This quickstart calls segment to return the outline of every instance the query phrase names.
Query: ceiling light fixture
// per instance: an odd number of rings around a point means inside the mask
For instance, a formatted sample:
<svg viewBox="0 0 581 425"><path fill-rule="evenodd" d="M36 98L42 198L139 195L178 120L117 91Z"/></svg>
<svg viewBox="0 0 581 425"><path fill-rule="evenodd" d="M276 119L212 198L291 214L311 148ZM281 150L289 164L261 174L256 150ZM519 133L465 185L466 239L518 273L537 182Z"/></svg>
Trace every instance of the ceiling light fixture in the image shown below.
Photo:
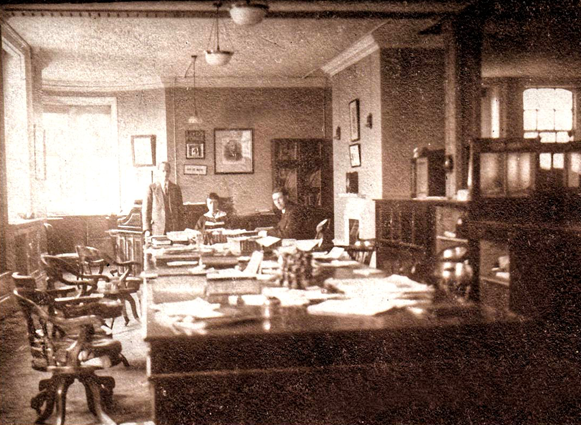
<svg viewBox="0 0 581 425"><path fill-rule="evenodd" d="M216 8L216 18L213 24L208 43L208 46L215 46L212 48L209 47L205 52L206 62L210 65L216 66L220 66L228 64L233 55L233 51L224 51L220 49L219 30L219 10L222 5L221 0L213 4ZM226 28L224 25L224 31Z"/></svg>
<svg viewBox="0 0 581 425"><path fill-rule="evenodd" d="M196 97L196 65L197 55L192 55L192 61L188 67L185 73L184 79L188 79L188 72L193 68L193 113L188 119L188 124L201 124L203 121L199 115L197 110Z"/></svg>
<svg viewBox="0 0 581 425"><path fill-rule="evenodd" d="M253 2L250 0L235 3L230 10L230 15L232 19L237 25L248 26L255 25L262 22L269 8L267 4L257 3Z"/></svg>

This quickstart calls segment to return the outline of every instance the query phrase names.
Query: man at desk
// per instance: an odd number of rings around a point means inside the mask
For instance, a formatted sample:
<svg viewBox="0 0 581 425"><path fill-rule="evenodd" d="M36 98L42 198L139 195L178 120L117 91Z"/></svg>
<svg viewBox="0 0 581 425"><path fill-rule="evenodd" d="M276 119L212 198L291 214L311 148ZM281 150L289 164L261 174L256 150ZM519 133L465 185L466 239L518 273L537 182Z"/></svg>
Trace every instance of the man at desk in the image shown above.
<svg viewBox="0 0 581 425"><path fill-rule="evenodd" d="M219 228L229 228L229 218L226 212L220 210L219 207L220 197L216 193L212 192L207 196L206 203L208 211L199 218L194 229L204 231Z"/></svg>
<svg viewBox="0 0 581 425"><path fill-rule="evenodd" d="M275 236L284 239L312 239L315 235L309 225L310 221L309 212L306 208L296 204L289 199L289 194L287 188L274 188L272 195L273 201L277 209L281 211L282 215L280 220L276 227L268 231L268 235Z"/></svg>
<svg viewBox="0 0 581 425"><path fill-rule="evenodd" d="M171 169L171 165L167 162L160 162L158 169L158 182L153 183L148 187L147 192L144 198L142 208L142 216L144 235L146 236L167 234L167 232L183 230L182 223L182 214L183 204L182 193L180 187L169 180Z"/></svg>

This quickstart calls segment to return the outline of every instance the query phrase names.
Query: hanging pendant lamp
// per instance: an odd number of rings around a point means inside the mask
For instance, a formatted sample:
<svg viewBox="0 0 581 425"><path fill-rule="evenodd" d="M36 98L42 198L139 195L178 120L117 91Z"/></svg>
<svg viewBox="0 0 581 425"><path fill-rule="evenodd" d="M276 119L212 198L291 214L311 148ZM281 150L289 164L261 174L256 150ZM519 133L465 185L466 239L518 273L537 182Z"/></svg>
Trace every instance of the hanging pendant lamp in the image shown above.
<svg viewBox="0 0 581 425"><path fill-rule="evenodd" d="M193 68L193 113L188 119L188 124L201 124L203 121L199 115L197 110L196 97L196 65L197 55L192 55L192 61L188 67L185 74L184 79L187 79L189 70Z"/></svg>
<svg viewBox="0 0 581 425"><path fill-rule="evenodd" d="M210 65L215 66L222 66L228 64L232 57L234 53L230 51L221 50L220 47L219 32L220 34L219 27L220 22L219 17L219 10L222 5L220 1L213 4L216 8L216 18L213 24L208 44L213 46L213 47L205 51L206 62ZM212 41L215 43L212 45Z"/></svg>
<svg viewBox="0 0 581 425"><path fill-rule="evenodd" d="M230 10L230 15L232 19L237 25L248 26L255 25L262 22L269 8L268 5L254 2L250 0L246 0L237 3L232 6Z"/></svg>

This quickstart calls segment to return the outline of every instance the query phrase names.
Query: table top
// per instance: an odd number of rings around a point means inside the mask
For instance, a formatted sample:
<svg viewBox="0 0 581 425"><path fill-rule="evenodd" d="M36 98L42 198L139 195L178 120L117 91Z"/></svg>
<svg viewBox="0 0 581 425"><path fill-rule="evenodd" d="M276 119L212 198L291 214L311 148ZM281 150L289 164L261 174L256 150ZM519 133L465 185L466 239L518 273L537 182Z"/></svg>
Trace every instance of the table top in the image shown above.
<svg viewBox="0 0 581 425"><path fill-rule="evenodd" d="M294 334L355 332L359 333L409 329L419 329L507 323L517 324L523 322L523 318L513 314L477 305L460 305L428 301L413 309L399 308L373 316L339 315L316 315L308 313L306 307L283 307L271 304L261 306L231 305L231 294L260 294L263 288L277 285L272 282L264 282L254 279L228 279L217 281L208 281L204 275L189 275L163 274L169 268L160 268L158 278L145 280L146 317L145 338L147 342L187 339L227 338L236 335L272 336ZM193 300L199 297L221 304L220 310L232 315L232 326L211 326L201 332L186 333L180 332L159 318L156 312L156 304ZM362 268L365 266L354 266L343 268L329 268L324 276L336 279L367 279L363 276L354 274L353 270ZM369 277L385 276L385 274L374 274Z"/></svg>

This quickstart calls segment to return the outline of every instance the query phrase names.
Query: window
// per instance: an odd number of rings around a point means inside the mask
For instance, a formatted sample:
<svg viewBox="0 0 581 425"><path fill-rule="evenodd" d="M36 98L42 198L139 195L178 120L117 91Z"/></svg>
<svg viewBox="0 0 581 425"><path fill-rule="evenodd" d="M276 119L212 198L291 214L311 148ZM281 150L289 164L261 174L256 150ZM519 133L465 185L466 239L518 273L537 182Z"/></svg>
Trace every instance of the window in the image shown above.
<svg viewBox="0 0 581 425"><path fill-rule="evenodd" d="M114 101L107 98L92 98L88 99L70 98L51 98L53 102L44 102L43 124L46 135L46 199L48 213L66 215L107 214L119 211L119 173L116 125Z"/></svg>
<svg viewBox="0 0 581 425"><path fill-rule="evenodd" d="M540 137L542 142L566 142L570 140L570 133L573 129L573 91L559 88L532 88L524 90L523 97L523 106L524 112L523 121L525 138L533 138Z"/></svg>
<svg viewBox="0 0 581 425"><path fill-rule="evenodd" d="M570 142L573 129L573 91L560 88L530 88L523 91L523 107L524 113L523 120L524 138L535 138L540 137L541 142ZM546 170L555 169L562 169L564 165L564 154L540 154L540 168Z"/></svg>
<svg viewBox="0 0 581 425"><path fill-rule="evenodd" d="M3 37L1 55L3 85L4 127L7 186L6 190L8 202L8 214L10 223L32 215L31 188L31 172L29 142L30 133L29 116L29 98L30 88L26 80L28 61L28 51L21 49Z"/></svg>

